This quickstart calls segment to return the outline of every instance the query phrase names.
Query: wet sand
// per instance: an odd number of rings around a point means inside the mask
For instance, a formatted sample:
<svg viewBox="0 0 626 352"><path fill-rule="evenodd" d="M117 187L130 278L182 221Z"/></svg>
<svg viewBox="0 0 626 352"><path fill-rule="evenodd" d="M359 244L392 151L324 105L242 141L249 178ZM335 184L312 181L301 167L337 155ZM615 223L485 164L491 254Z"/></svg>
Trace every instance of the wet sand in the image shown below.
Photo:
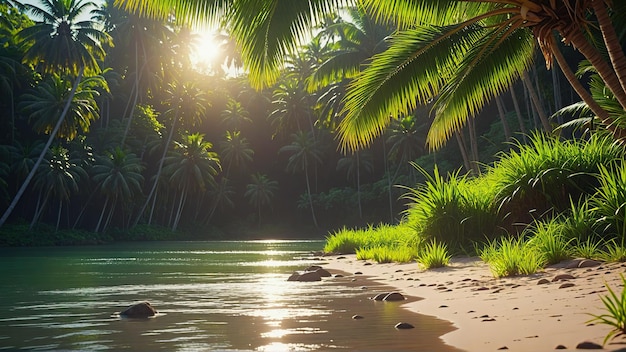
<svg viewBox="0 0 626 352"><path fill-rule="evenodd" d="M452 323L454 328L440 336L444 343L452 347L467 351L493 351L500 350L523 351L583 350L581 342L597 346L602 345L604 338L612 329L608 325L588 323L592 316L607 313L600 298L607 295L606 283L620 296L623 284L620 275L626 271L626 264L572 260L548 267L542 272L532 275L498 279L494 278L487 265L478 258L454 258L449 267L427 270L421 270L416 263L402 264L374 264L356 260L354 255L324 257L326 270L351 273L353 277L361 276L391 287L409 299L401 306L412 312L438 318ZM620 336L607 343L602 350L608 351L626 350L626 339ZM437 349L421 349L425 351L437 351Z"/></svg>

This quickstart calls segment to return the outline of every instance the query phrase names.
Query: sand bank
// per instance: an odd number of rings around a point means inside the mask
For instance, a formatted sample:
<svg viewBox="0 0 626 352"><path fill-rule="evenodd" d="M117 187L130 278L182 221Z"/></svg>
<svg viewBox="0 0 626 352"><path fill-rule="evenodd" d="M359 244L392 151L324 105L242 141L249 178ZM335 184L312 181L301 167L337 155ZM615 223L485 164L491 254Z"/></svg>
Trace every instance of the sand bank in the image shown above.
<svg viewBox="0 0 626 352"><path fill-rule="evenodd" d="M487 265L478 258L455 258L448 267L421 271L416 263L402 264L374 264L356 260L354 255L326 257L327 263L324 267L330 271L335 270L350 273L356 276L362 275L380 283L396 288L402 295L422 299L412 300L404 305L407 309L420 314L428 315L452 322L456 329L440 337L447 344L460 349L474 352L503 350L518 351L531 351L576 350L579 343L588 342L601 345L611 327L601 324L589 324L590 314L602 314L606 312L600 297L607 295L606 283L619 295L622 289L622 281L620 274L625 272L626 264L616 263L602 263L574 260L546 268L543 272L532 275L498 279L494 278ZM626 350L626 338L618 337L604 346L605 351Z"/></svg>

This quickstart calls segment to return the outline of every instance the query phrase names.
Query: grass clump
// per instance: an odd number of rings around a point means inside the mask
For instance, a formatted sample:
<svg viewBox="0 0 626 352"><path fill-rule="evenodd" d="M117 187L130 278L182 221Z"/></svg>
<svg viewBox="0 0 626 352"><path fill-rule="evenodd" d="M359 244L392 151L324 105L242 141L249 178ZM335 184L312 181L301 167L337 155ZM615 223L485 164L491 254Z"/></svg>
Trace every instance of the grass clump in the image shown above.
<svg viewBox="0 0 626 352"><path fill-rule="evenodd" d="M440 267L444 267L448 265L451 258L451 256L448 251L447 244L434 240L433 241L425 245L420 251L417 257L417 261L426 269L436 268Z"/></svg>
<svg viewBox="0 0 626 352"><path fill-rule="evenodd" d="M591 315L594 317L587 323L598 323L608 325L614 328L606 336L603 342L604 345L610 340L618 336L626 334L626 280L622 274L620 274L622 281L622 290L621 295L618 296L609 285L605 283L609 293L607 296L601 297L603 303L608 312L609 313L598 315Z"/></svg>
<svg viewBox="0 0 626 352"><path fill-rule="evenodd" d="M502 237L502 238L490 241L479 250L479 257L488 264L493 275L498 278L512 276L533 274L543 268L545 261L543 255L532 248L525 242L523 238Z"/></svg>
<svg viewBox="0 0 626 352"><path fill-rule="evenodd" d="M350 229L344 228L327 237L323 252L330 253L334 253L355 254L359 249L374 248L395 248L404 246L409 247L418 247L421 240L413 228L405 224L401 224L395 226L384 224L377 226L370 226L366 229Z"/></svg>
<svg viewBox="0 0 626 352"><path fill-rule="evenodd" d="M379 263L389 263L393 262L402 263L407 263L413 261L417 255L416 249L404 246L391 247L385 246L380 247L364 248L356 250L356 258L360 260L373 260Z"/></svg>
<svg viewBox="0 0 626 352"><path fill-rule="evenodd" d="M571 251L569 246L573 239L567 239L563 234L564 227L565 225L557 219L553 219L546 222L537 222L532 230L535 234L528 241L526 245L531 250L536 250L544 259L547 265L559 263L560 262L571 258Z"/></svg>

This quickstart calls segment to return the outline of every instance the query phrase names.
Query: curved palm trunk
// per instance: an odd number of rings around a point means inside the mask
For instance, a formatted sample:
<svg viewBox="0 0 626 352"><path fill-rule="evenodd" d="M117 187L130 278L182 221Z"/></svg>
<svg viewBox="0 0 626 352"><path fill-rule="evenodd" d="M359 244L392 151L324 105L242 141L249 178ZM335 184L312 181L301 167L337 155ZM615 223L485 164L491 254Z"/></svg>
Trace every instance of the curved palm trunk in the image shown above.
<svg viewBox="0 0 626 352"><path fill-rule="evenodd" d="M610 59L623 91L626 91L626 57L625 55L614 27L608 14L605 1L601 0L592 0L592 5L597 18Z"/></svg>
<svg viewBox="0 0 626 352"><path fill-rule="evenodd" d="M462 131L460 130L455 133L455 135L460 151L464 165L465 169L466 168L467 172L471 172L472 171L468 157L466 147L461 135Z"/></svg>
<svg viewBox="0 0 626 352"><path fill-rule="evenodd" d="M362 207L361 200L360 181L360 154L357 150L356 154L357 160L357 194L358 202L359 218L362 218Z"/></svg>
<svg viewBox="0 0 626 352"><path fill-rule="evenodd" d="M387 174L388 186L388 200L389 202L390 220L392 224L394 221L393 205L392 192L392 181L388 163L388 157L386 149L386 142L384 138L382 138L383 146L383 153L385 172Z"/></svg>
<svg viewBox="0 0 626 352"><path fill-rule="evenodd" d="M175 232L177 229L186 200L188 192L188 190L187 185L184 185L179 202L178 207L175 218L174 219L172 227L172 231Z"/></svg>
<svg viewBox="0 0 626 352"><path fill-rule="evenodd" d="M615 71L613 67L606 62L599 51L591 45L582 31L579 27L572 27L562 33L564 38L569 39L572 44L581 53L585 56L597 71L609 90L613 93L615 97L621 106L626 109L626 92L622 87Z"/></svg>
<svg viewBox="0 0 626 352"><path fill-rule="evenodd" d="M612 123L613 121L610 117L609 113L600 106L593 98L590 93L586 90L568 65L561 51L557 49L553 51L554 56L561 70L570 84L579 96L587 105L591 110L607 127L618 139L623 137L624 131L620 130Z"/></svg>
<svg viewBox="0 0 626 352"><path fill-rule="evenodd" d="M107 196L101 212L98 222L94 231L94 232L98 233L100 231L100 227L103 219L110 197L108 196Z"/></svg>
<svg viewBox="0 0 626 352"><path fill-rule="evenodd" d="M50 147L56 136L60 127L64 121L73 99L84 72L84 67L81 66L67 101L62 112L43 149L33 167L11 203L0 219L0 227L2 227L14 209L34 176L42 161L46 153Z"/></svg>
<svg viewBox="0 0 626 352"><path fill-rule="evenodd" d="M310 182L308 174L308 168L305 168L305 175L307 187L308 196L309 200L309 205L310 205L313 222L316 228L319 228L315 214L312 199L311 191Z"/></svg>

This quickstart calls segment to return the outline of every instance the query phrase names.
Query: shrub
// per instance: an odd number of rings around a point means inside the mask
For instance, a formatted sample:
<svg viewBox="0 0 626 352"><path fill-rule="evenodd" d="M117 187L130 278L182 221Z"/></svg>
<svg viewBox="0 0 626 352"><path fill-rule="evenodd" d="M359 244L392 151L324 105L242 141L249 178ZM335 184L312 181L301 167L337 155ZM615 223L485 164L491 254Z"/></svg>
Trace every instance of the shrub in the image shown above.
<svg viewBox="0 0 626 352"><path fill-rule="evenodd" d="M502 237L498 240L494 240L487 243L479 252L481 259L488 263L492 274L497 278L502 277L533 274L543 267L545 261L542 255L532 248L526 245L523 238Z"/></svg>
<svg viewBox="0 0 626 352"><path fill-rule="evenodd" d="M569 248L572 239L567 239L563 234L564 225L558 218L543 222L536 222L531 230L529 231L534 232L534 236L531 237L526 245L531 247L528 248L537 250L543 257L547 264L554 264L570 258L571 256Z"/></svg>

